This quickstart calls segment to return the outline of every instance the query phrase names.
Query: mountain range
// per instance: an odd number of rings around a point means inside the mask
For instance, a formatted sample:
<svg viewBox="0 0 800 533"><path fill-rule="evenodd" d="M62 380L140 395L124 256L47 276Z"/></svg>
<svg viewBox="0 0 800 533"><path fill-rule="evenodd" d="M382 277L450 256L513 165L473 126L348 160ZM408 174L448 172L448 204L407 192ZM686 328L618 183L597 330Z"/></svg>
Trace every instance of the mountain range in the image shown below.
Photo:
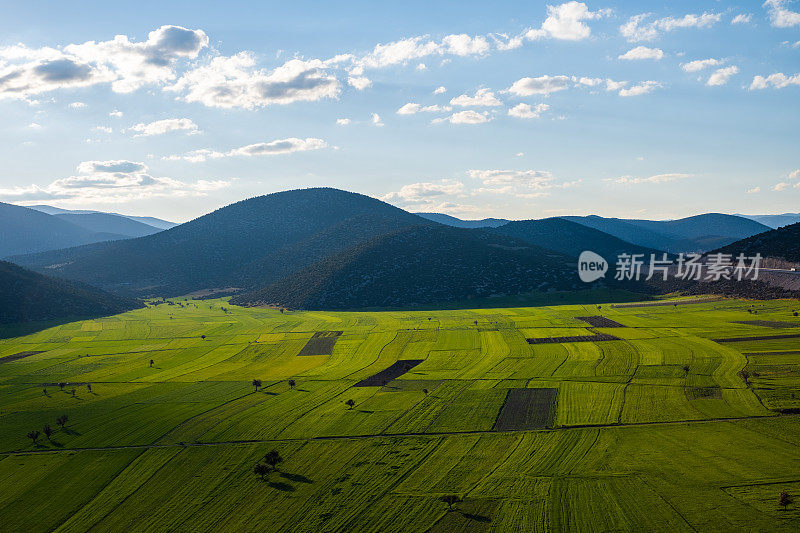
<svg viewBox="0 0 800 533"><path fill-rule="evenodd" d="M92 211L70 211L42 206L35 208L28 208L0 202L0 258L8 257L13 255L39 252L101 242L145 236L159 232L163 229L142 221L150 217L129 217L122 215ZM167 225L171 223L152 218L153 223Z"/></svg>
<svg viewBox="0 0 800 533"><path fill-rule="evenodd" d="M790 231L772 230L753 220L732 215L708 214L671 221L630 220L596 217L557 217L538 220L504 221L495 218L472 222L483 227L455 227L459 219L411 213L365 195L325 187L280 192L240 201L183 224L132 238L121 236L54 250L41 250L45 247L99 237L91 224L105 217L120 217L135 225L113 219L105 227L133 233L141 222L117 214L72 212L47 214L36 210L0 204L0 214L15 220L19 232L40 228L39 250L13 256L12 261L40 273L91 285L123 297L176 296L196 291L223 290L234 293L233 303L315 309L338 309L372 307L396 307L543 291L585 289L576 274L577 256L584 250L592 250L612 261L620 253L654 254L717 248L743 238L760 244L775 241L775 253L796 254L786 241L797 237ZM69 228L73 233L44 239L48 233ZM595 283L614 287L613 278Z"/></svg>

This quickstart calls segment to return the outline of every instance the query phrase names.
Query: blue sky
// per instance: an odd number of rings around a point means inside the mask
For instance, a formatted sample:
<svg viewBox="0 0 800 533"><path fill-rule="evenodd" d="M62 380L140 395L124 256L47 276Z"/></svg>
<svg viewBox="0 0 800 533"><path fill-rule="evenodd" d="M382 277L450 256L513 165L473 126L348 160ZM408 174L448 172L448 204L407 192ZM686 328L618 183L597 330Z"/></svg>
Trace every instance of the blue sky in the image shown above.
<svg viewBox="0 0 800 533"><path fill-rule="evenodd" d="M333 186L379 197L406 209L444 212L466 218L492 216L519 219L574 214L667 219L704 212L776 213L800 210L800 2L772 0L761 2L410 2L389 6L367 3L172 2L49 4L6 3L0 25L0 201L108 210L184 221L240 199L291 188Z"/></svg>

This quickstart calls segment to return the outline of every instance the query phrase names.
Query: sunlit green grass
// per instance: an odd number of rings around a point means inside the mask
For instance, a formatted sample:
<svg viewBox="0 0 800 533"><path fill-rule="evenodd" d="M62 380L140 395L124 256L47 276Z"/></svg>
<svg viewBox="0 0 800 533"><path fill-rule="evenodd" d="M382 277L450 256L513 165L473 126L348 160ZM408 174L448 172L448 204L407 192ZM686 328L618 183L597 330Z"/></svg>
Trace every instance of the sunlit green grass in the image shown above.
<svg viewBox="0 0 800 533"><path fill-rule="evenodd" d="M237 308L222 300L178 300L108 318L66 324L0 342L0 357L26 351L43 353L0 364L0 522L8 531L321 530L393 531L510 530L796 530L800 525L798 512L778 510L778 492L788 489L800 501L800 418L791 413L800 407L800 338L719 343L712 339L800 333L796 301L722 300L684 306L624 307L602 304L385 312L290 312ZM532 431L493 432L493 425L510 388L557 388L555 428ZM357 387L353 385L403 359L423 359L422 363L383 387ZM343 331L330 355L297 356L317 331ZM617 341L529 345L525 338L596 334L615 334ZM274 447L286 460L264 483L252 473L253 463ZM603 315L628 327L592 328L575 316ZM755 319L797 323L797 328L774 329L734 322ZM40 436L36 445L25 435L47 424L55 430L51 438ZM465 500L449 511L438 497L456 493ZM56 418L66 413L70 420L62 431ZM263 381L257 392L251 380Z"/></svg>

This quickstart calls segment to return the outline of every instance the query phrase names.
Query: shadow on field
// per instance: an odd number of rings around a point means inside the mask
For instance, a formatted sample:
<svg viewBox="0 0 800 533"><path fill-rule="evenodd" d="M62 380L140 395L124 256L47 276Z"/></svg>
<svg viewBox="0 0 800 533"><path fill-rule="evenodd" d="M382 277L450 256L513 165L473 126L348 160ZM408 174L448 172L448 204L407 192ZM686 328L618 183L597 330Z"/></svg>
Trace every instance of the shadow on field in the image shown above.
<svg viewBox="0 0 800 533"><path fill-rule="evenodd" d="M292 492L296 490L293 486L287 483L281 482L276 482L268 481L268 485L274 489L286 492Z"/></svg>
<svg viewBox="0 0 800 533"><path fill-rule="evenodd" d="M462 516L467 519L472 520L479 522L485 523L489 523L491 522L491 518L481 515L477 515L469 513L461 512Z"/></svg>
<svg viewBox="0 0 800 533"><path fill-rule="evenodd" d="M283 478L297 483L306 483L310 484L314 482L305 476L300 474L294 474L285 472L281 472L279 475Z"/></svg>
<svg viewBox="0 0 800 533"><path fill-rule="evenodd" d="M60 430L69 435L75 436L79 436L82 434L81 433L69 428L66 428L66 427Z"/></svg>

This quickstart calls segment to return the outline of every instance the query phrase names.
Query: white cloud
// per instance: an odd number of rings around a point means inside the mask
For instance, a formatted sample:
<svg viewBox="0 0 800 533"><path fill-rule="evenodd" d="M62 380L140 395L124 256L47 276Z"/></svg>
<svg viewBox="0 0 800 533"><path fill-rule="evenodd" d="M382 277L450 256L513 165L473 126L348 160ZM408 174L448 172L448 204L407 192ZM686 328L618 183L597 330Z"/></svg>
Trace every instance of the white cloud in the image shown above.
<svg viewBox="0 0 800 533"><path fill-rule="evenodd" d="M557 182L555 177L549 171L531 170L481 170L473 169L468 171L469 176L480 181L483 186L475 190L476 193L511 194L523 198L535 198L547 196L552 189L563 189L578 185L580 181L562 182Z"/></svg>
<svg viewBox="0 0 800 533"><path fill-rule="evenodd" d="M696 60L681 64L681 68L686 72L697 72L706 68L720 65L724 61L712 58L702 60Z"/></svg>
<svg viewBox="0 0 800 533"><path fill-rule="evenodd" d="M547 17L539 29L529 29L525 34L526 39L534 40L547 37L562 40L580 40L590 37L591 29L584 21L596 19L606 15L607 11L590 12L584 3L572 1L555 6L547 5Z"/></svg>
<svg viewBox="0 0 800 533"><path fill-rule="evenodd" d="M480 113L473 110L466 110L464 111L457 112L447 117L434 119L433 123L449 122L452 124L477 124L489 122L491 118L487 112Z"/></svg>
<svg viewBox="0 0 800 533"><path fill-rule="evenodd" d="M786 182L781 182L773 186L773 191L778 191L778 192L786 190L791 187L791 184Z"/></svg>
<svg viewBox="0 0 800 533"><path fill-rule="evenodd" d="M127 36L119 35L108 41L88 41L82 44L70 44L61 48L29 48L21 44L0 48L0 98L11 98L24 99L30 96L66 88L86 87L109 82L113 91L121 93L129 93L146 85L161 84L174 79L177 63L181 60L194 59L208 44L208 36L201 30L192 30L176 26L163 26L151 32L145 42L132 42Z"/></svg>
<svg viewBox="0 0 800 533"><path fill-rule="evenodd" d="M358 90L363 90L371 86L372 86L372 81L365 77L354 77L352 76L348 78L348 84L352 86Z"/></svg>
<svg viewBox="0 0 800 533"><path fill-rule="evenodd" d="M624 90L624 88L628 85L629 81L616 81L609 79L605 79L606 86L606 90L611 92Z"/></svg>
<svg viewBox="0 0 800 533"><path fill-rule="evenodd" d="M624 54L618 56L618 59L627 60L635 60L650 59L659 60L664 57L664 52L658 48L650 48L643 46L638 46L628 51Z"/></svg>
<svg viewBox="0 0 800 533"><path fill-rule="evenodd" d="M185 182L165 177L155 177L149 174L149 168L142 163L123 160L89 161L80 163L77 168L78 175L56 180L44 187L34 185L4 189L0 189L0 198L21 202L31 202L57 199L69 203L81 204L87 202L118 203L134 200L157 197L181 197L204 196L210 192L221 189L230 185L230 181L218 180L214 181L200 180L193 182Z"/></svg>
<svg viewBox="0 0 800 533"><path fill-rule="evenodd" d="M619 184L656 184L670 182L689 178L694 176L692 174L678 173L669 173L656 175L643 178L636 178L629 176L622 176L618 178L612 178L604 179L604 181Z"/></svg>
<svg viewBox="0 0 800 533"><path fill-rule="evenodd" d="M31 122L28 126L29 129L32 129L37 130L42 128L42 127L39 123L33 122Z"/></svg>
<svg viewBox="0 0 800 533"><path fill-rule="evenodd" d="M756 194L760 192L761 190L762 189L758 186L756 186L746 191L747 194Z"/></svg>
<svg viewBox="0 0 800 533"><path fill-rule="evenodd" d="M791 179L796 180L800 180L800 169L797 169L789 173L788 178Z"/></svg>
<svg viewBox="0 0 800 533"><path fill-rule="evenodd" d="M737 74L739 71L738 67L734 65L718 69L711 75L707 81L706 85L711 86L716 86L725 85L733 75Z"/></svg>
<svg viewBox="0 0 800 533"><path fill-rule="evenodd" d="M433 56L453 55L458 56L479 56L487 54L492 49L487 39L482 36L470 36L466 34L454 34L445 36L439 43L424 36L416 36L384 44L379 44L369 53L353 61L353 65L349 71L354 75L361 75L365 69L372 69L405 64L411 61Z"/></svg>
<svg viewBox="0 0 800 533"><path fill-rule="evenodd" d="M236 148L223 152L207 149L196 150L180 155L164 156L163 160L181 160L191 162L202 162L212 159L218 159L227 157L242 156L248 157L266 155L278 155L306 151L322 149L328 146L324 140L316 138L289 138L266 142L257 143Z"/></svg>
<svg viewBox="0 0 800 533"><path fill-rule="evenodd" d="M496 98L495 94L489 89L484 88L476 91L475 95L471 97L465 94L455 97L450 100L451 105L464 107L475 106L499 106L503 104Z"/></svg>
<svg viewBox="0 0 800 533"><path fill-rule="evenodd" d="M602 84L605 81L601 78L594 78L582 77L577 80L577 84L592 87Z"/></svg>
<svg viewBox="0 0 800 533"><path fill-rule="evenodd" d="M351 124L351 119L347 118L340 118L336 120L336 124L341 126L345 126Z"/></svg>
<svg viewBox="0 0 800 533"><path fill-rule="evenodd" d="M787 2L786 0L766 0L763 5L767 9L770 19L771 25L775 27L786 28L800 25L800 13L791 11L786 8Z"/></svg>
<svg viewBox="0 0 800 533"><path fill-rule="evenodd" d="M619 95L624 97L633 96L637 96L649 93L658 88L662 87L661 83L654 81L645 81L619 91Z"/></svg>
<svg viewBox="0 0 800 533"><path fill-rule="evenodd" d="M443 86L440 86L434 90L433 93L434 94L442 94L446 93L447 89Z"/></svg>
<svg viewBox="0 0 800 533"><path fill-rule="evenodd" d="M149 123L140 123L128 128L132 131L138 132L134 137L161 135L169 132L178 131L184 131L188 135L199 133L199 129L196 123L187 118L173 118L160 120Z"/></svg>
<svg viewBox="0 0 800 533"><path fill-rule="evenodd" d="M417 69L415 70L422 71L427 70L427 65L424 63L419 63L415 68Z"/></svg>
<svg viewBox="0 0 800 533"><path fill-rule="evenodd" d="M464 184L458 180L450 179L443 179L437 182L420 182L402 186L399 191L389 193L381 197L381 200L389 202L398 202L406 204L423 204L446 195L459 195L463 193L464 189Z"/></svg>
<svg viewBox="0 0 800 533"><path fill-rule="evenodd" d="M412 103L410 102L400 107L396 112L397 114L404 115L409 115L418 113L422 106L417 103Z"/></svg>
<svg viewBox="0 0 800 533"><path fill-rule="evenodd" d="M116 109L109 113L109 117L120 118L123 116L123 112L120 111Z"/></svg>
<svg viewBox="0 0 800 533"><path fill-rule="evenodd" d="M645 13L630 17L626 23L620 26L620 33L630 42L652 40L660 36L661 32L668 32L680 28L691 28L689 27L701 28L710 27L721 20L722 14L718 13L688 14L680 18L670 17L661 18L648 23L643 22L649 18L651 14Z"/></svg>
<svg viewBox="0 0 800 533"><path fill-rule="evenodd" d="M75 109L84 108L88 106L86 104L82 102L77 101L69 104L68 107L72 109Z"/></svg>
<svg viewBox="0 0 800 533"><path fill-rule="evenodd" d="M92 130L98 131L109 134L113 133L113 129L111 127L103 126L95 126Z"/></svg>
<svg viewBox="0 0 800 533"><path fill-rule="evenodd" d="M378 113L371 113L371 123L374 125L379 127L383 127L384 125L380 116Z"/></svg>
<svg viewBox="0 0 800 533"><path fill-rule="evenodd" d="M521 103L508 110L508 115L514 117L528 119L539 118L543 112L547 111L551 107L547 104L540 103L533 107L529 104Z"/></svg>
<svg viewBox="0 0 800 533"><path fill-rule="evenodd" d="M519 96L529 96L541 94L547 94L569 88L570 78L562 75L552 76L545 75L536 78L526 77L520 79L513 83L508 91Z"/></svg>
<svg viewBox="0 0 800 533"><path fill-rule="evenodd" d="M792 85L796 85L800 86L800 73L788 76L783 73L779 72L765 77L758 75L754 77L749 88L751 90L758 90L765 89L771 86L778 89L787 87Z"/></svg>
<svg viewBox="0 0 800 533"><path fill-rule="evenodd" d="M733 25L740 24L748 24L750 23L752 18L752 14L738 14L731 20L731 24Z"/></svg>
<svg viewBox="0 0 800 533"><path fill-rule="evenodd" d="M317 59L306 61L298 59L289 60L281 66L271 71L256 68L254 56L246 52L242 52L228 57L216 57L206 64L184 73L175 84L165 89L180 93L183 101L200 103L209 107L251 109L277 104L287 104L299 101L316 101L321 99L337 97L340 91L340 84L336 77L328 72L326 63Z"/></svg>

